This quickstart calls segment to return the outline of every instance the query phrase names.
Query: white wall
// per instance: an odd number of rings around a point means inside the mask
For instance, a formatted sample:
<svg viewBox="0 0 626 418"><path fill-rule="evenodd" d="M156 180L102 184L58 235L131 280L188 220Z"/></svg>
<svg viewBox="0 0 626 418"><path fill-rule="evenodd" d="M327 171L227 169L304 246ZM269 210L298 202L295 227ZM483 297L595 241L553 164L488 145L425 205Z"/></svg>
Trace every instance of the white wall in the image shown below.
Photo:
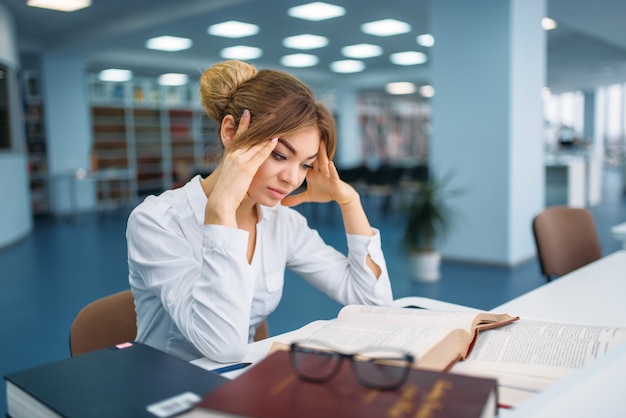
<svg viewBox="0 0 626 418"><path fill-rule="evenodd" d="M11 123L12 143L16 145L10 151L0 151L0 194L1 198L0 211L0 249L31 233L33 227L27 164L27 159L24 149L24 135L20 96L15 77L9 77L9 108ZM19 66L16 50L14 21L7 8L0 2L0 62L6 65L16 73Z"/></svg>
<svg viewBox="0 0 626 418"><path fill-rule="evenodd" d="M545 11L544 0L431 0L431 28L436 40L431 61L432 78L435 94L432 102L433 126L431 141L431 164L439 175L450 173L455 174L453 187L462 188L463 194L451 203L460 214L443 248L444 258L511 266L532 258L535 253L531 227L532 217L543 207L544 189L543 136L541 92L545 79L545 35L539 25Z"/></svg>
<svg viewBox="0 0 626 418"><path fill-rule="evenodd" d="M51 203L53 213L58 214L92 210L96 208L96 196L93 182L76 182L75 172L80 169L89 170L92 141L90 108L87 96L83 55L68 52L58 51L48 51L41 55L41 73L42 93L45 110L45 121L49 174L51 182Z"/></svg>

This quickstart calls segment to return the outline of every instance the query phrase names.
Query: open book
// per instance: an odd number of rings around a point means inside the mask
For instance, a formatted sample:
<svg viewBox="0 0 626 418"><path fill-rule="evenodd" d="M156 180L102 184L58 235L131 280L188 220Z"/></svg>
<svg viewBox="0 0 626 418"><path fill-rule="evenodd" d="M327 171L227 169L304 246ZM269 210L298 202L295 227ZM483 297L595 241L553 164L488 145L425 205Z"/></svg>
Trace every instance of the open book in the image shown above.
<svg viewBox="0 0 626 418"><path fill-rule="evenodd" d="M607 351L620 344L626 344L626 328L594 326L528 319L524 318L500 328L482 333L465 361L455 364L451 371L457 373L496 378L499 384L499 397L501 403L515 406L533 394L544 389L556 381L569 375L592 361L604 355Z"/></svg>
<svg viewBox="0 0 626 418"><path fill-rule="evenodd" d="M325 321L315 321L295 331L289 333L289 341L279 341L278 345L298 340L313 340L325 342L345 352L355 352L367 347L391 347L400 348L413 354L417 360L415 367L437 371L446 371L459 360L465 358L470 351L479 331L501 326L512 322L519 318L507 315L482 312L459 312L358 305L348 305L341 309L336 319Z"/></svg>

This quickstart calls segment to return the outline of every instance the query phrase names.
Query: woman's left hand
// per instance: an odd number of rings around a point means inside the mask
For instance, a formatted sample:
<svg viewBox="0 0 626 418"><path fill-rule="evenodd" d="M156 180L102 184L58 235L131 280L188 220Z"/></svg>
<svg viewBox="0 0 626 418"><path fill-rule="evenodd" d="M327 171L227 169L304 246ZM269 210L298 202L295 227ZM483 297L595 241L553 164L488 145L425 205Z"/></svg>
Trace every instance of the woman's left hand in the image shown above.
<svg viewBox="0 0 626 418"><path fill-rule="evenodd" d="M320 146L317 160L314 162L313 167L307 173L306 177L307 189L303 192L296 195L289 196L282 200L281 204L285 206L295 206L302 203L311 202L325 203L334 200L340 205L345 205L359 198L358 194L354 188L340 179L338 172L333 162L329 160L324 141L320 141Z"/></svg>

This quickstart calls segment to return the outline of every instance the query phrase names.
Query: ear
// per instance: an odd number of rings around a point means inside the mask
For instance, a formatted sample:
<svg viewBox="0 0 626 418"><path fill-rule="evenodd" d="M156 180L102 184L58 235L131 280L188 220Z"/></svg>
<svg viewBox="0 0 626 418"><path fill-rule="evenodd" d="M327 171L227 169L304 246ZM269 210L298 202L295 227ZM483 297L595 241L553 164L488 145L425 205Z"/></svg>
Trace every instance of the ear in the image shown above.
<svg viewBox="0 0 626 418"><path fill-rule="evenodd" d="M223 118L220 129L220 138L224 147L227 147L233 140L235 136L236 132L236 125L234 117L232 115L228 115Z"/></svg>

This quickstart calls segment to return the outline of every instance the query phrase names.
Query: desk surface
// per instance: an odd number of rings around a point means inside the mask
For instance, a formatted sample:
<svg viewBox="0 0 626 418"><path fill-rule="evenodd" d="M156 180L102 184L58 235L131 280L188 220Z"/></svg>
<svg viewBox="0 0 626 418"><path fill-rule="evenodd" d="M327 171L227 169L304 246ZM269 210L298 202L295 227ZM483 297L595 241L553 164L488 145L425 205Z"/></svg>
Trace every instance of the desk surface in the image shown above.
<svg viewBox="0 0 626 418"><path fill-rule="evenodd" d="M577 270L492 309L495 312L504 312L514 315L583 324L613 326L626 326L626 305L625 301L626 291L626 250L620 250Z"/></svg>

